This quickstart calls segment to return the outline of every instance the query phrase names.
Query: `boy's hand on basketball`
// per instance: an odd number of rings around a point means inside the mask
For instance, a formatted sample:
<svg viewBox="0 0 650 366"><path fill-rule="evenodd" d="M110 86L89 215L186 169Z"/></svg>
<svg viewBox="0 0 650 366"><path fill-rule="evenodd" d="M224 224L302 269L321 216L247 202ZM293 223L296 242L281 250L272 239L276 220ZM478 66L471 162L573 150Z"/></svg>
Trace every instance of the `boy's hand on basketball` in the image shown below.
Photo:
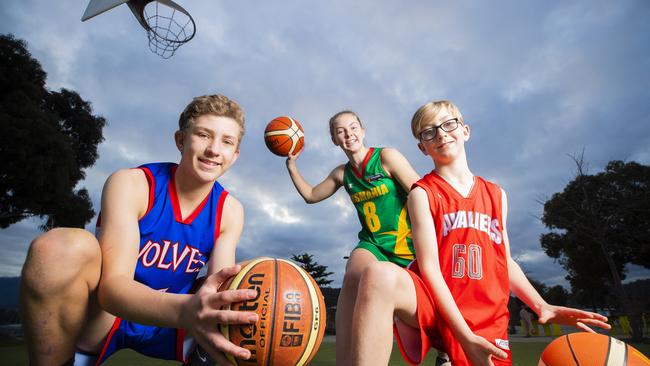
<svg viewBox="0 0 650 366"><path fill-rule="evenodd" d="M235 345L225 338L219 331L219 324L251 324L259 321L256 313L228 310L222 310L222 307L232 303L241 302L253 299L257 295L255 290L232 290L218 291L220 285L239 272L241 266L234 266L225 268L207 278L201 287L185 305L181 317L181 324L219 365L231 365L223 353L230 354L237 358L246 359L250 358L250 351L244 348Z"/></svg>
<svg viewBox="0 0 650 366"><path fill-rule="evenodd" d="M505 360L508 356L506 352L500 349L493 344L482 337L474 334L468 345L463 345L463 348L472 365L479 366L487 365L488 366L495 366L490 358L494 357Z"/></svg>
<svg viewBox="0 0 650 366"><path fill-rule="evenodd" d="M589 326L596 326L605 329L609 329L612 327L607 323L608 318L600 314L595 313L572 308L550 305L544 305L541 309L538 321L538 323L543 324L548 322L558 324L574 326L586 332L595 333Z"/></svg>

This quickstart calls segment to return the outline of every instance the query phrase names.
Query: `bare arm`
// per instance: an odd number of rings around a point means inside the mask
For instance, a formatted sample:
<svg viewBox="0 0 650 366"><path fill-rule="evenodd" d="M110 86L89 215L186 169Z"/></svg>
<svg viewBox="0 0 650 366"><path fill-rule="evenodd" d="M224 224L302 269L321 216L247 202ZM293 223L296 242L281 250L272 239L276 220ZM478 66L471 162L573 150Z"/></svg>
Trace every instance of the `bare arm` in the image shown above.
<svg viewBox="0 0 650 366"><path fill-rule="evenodd" d="M540 295L527 278L519 265L513 260L511 256L506 224L507 220L507 196L502 189L502 200L503 236L506 249L510 287L512 292L525 303L538 315L539 323L543 323L550 322L567 325L571 325L588 332L594 332L588 325L601 327L609 330L611 327L607 322L607 318L599 314L582 310L552 305L548 304Z"/></svg>
<svg viewBox="0 0 650 366"><path fill-rule="evenodd" d="M148 186L144 173L140 170L131 169L119 171L110 176L105 185L102 196L102 227L99 239L102 252L102 275L99 287L99 299L102 306L108 311L118 316L140 323L171 327L179 326L179 315L186 295L167 294L150 288L134 280L134 276L139 248L139 233L138 220L146 211L148 196Z"/></svg>
<svg viewBox="0 0 650 366"><path fill-rule="evenodd" d="M320 183L312 187L301 175L296 164L296 160L300 153L289 156L286 161L287 168L292 181L298 192L302 196L306 203L317 203L331 196L342 186L343 182L344 164L337 167Z"/></svg>
<svg viewBox="0 0 650 366"><path fill-rule="evenodd" d="M431 290L436 306L445 321L449 326L474 365L491 365L490 355L506 358L506 353L481 337L474 334L465 321L442 275L439 263L439 257L435 228L430 212L427 194L422 188L416 187L410 192L408 200L408 208L412 226L412 232L418 263L424 279Z"/></svg>
<svg viewBox="0 0 650 366"><path fill-rule="evenodd" d="M409 192L414 183L418 181L421 177L414 170L409 162L398 150L391 148L384 148L381 152L381 162L384 169L388 174L399 182L406 192Z"/></svg>
<svg viewBox="0 0 650 366"><path fill-rule="evenodd" d="M244 219L244 212L241 203L230 194L225 198L220 227L220 232L215 244L208 266L208 275L212 275L222 269L228 267L235 265L235 261L236 247L243 229Z"/></svg>

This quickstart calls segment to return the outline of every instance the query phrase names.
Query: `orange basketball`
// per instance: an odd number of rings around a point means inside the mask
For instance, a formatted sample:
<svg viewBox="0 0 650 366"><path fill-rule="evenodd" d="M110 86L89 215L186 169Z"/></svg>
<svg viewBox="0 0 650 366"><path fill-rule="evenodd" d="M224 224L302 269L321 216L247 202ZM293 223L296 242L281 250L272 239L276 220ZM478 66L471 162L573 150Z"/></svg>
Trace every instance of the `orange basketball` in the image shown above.
<svg viewBox="0 0 650 366"><path fill-rule="evenodd" d="M273 119L266 127L264 137L266 145L270 151L279 156L288 156L289 153L294 154L302 150L304 146L304 132L299 122L289 117L283 116Z"/></svg>
<svg viewBox="0 0 650 366"><path fill-rule="evenodd" d="M650 365L650 360L640 352L631 346L617 339L600 334L582 332L580 333L572 333L558 338L553 341L546 347L541 356L538 366L565 366L569 365L584 366L598 365L611 366L646 366Z"/></svg>
<svg viewBox="0 0 650 366"><path fill-rule="evenodd" d="M235 365L257 365L274 366L307 365L315 355L323 339L326 322L326 311L323 296L317 284L307 272L292 262L283 259L257 258L246 264L239 273L221 286L230 289L253 289L257 291L257 298L246 302L233 304L226 309L256 312L259 316L259 321L253 325L220 325L221 333L234 344L250 350L251 358L247 360L236 359L228 355L230 361Z"/></svg>

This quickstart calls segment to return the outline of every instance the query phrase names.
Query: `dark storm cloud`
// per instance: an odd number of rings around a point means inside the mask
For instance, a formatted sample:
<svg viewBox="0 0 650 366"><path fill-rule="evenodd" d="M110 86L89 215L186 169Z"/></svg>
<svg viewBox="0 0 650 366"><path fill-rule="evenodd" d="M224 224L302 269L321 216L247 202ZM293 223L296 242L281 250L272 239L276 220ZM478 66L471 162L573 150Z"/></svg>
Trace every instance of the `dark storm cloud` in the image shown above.
<svg viewBox="0 0 650 366"><path fill-rule="evenodd" d="M178 161L172 138L180 111L194 95L218 92L232 97L246 108L247 129L239 160L221 181L245 206L246 222L237 258L242 259L263 255L285 257L306 251L334 271L337 283L342 277L346 256L355 245L359 222L346 195L341 191L325 202L306 206L291 184L283 159L268 153L262 141L264 125L275 116L290 115L300 120L306 132L306 149L297 163L306 179L315 185L346 158L328 138L327 120L335 112L349 108L358 112L367 127L367 145L397 147L421 175L431 170L431 162L418 151L408 125L413 111L429 100L447 98L459 105L473 133L467 148L471 170L504 186L509 198L509 229L513 255L531 277L552 284L563 283L564 271L541 251L538 237L545 229L538 219L543 209L537 201L563 189L576 168L568 155L584 152L593 173L602 169L610 159L625 159L650 164L650 96L649 7L645 1L610 2L606 1L531 2L501 1L496 3L411 1L407 3L366 1L346 2L249 2L179 1L197 20L197 36L167 61L148 52L146 36L125 5L81 24L79 20L86 4L70 0L53 2L32 0L6 3L0 10L0 31L27 40L30 50L47 71L49 88L71 87L92 103L95 111L109 120L97 165L88 171L84 186L88 188L97 211L103 182L112 171L150 161ZM29 242L37 233L38 221L27 221L0 232L3 254L0 264L0 275L17 275Z"/></svg>

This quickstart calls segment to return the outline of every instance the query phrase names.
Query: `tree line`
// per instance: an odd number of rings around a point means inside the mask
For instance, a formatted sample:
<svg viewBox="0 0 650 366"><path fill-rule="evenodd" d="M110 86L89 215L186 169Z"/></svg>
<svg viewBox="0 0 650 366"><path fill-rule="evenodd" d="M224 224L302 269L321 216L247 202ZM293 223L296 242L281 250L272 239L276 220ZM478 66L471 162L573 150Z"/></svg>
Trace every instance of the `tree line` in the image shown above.
<svg viewBox="0 0 650 366"><path fill-rule="evenodd" d="M590 175L582 154L573 158L576 165L576 175L561 192L555 193L544 205L542 221L550 231L541 235L540 242L545 253L558 261L567 271L567 277L572 291L582 304L595 308L606 306L619 309L621 313L630 314L634 340L642 338L641 313L644 309L643 302L635 301L622 286L627 274L627 264L634 264L650 269L650 187L650 167L636 162L610 161L602 172Z"/></svg>

